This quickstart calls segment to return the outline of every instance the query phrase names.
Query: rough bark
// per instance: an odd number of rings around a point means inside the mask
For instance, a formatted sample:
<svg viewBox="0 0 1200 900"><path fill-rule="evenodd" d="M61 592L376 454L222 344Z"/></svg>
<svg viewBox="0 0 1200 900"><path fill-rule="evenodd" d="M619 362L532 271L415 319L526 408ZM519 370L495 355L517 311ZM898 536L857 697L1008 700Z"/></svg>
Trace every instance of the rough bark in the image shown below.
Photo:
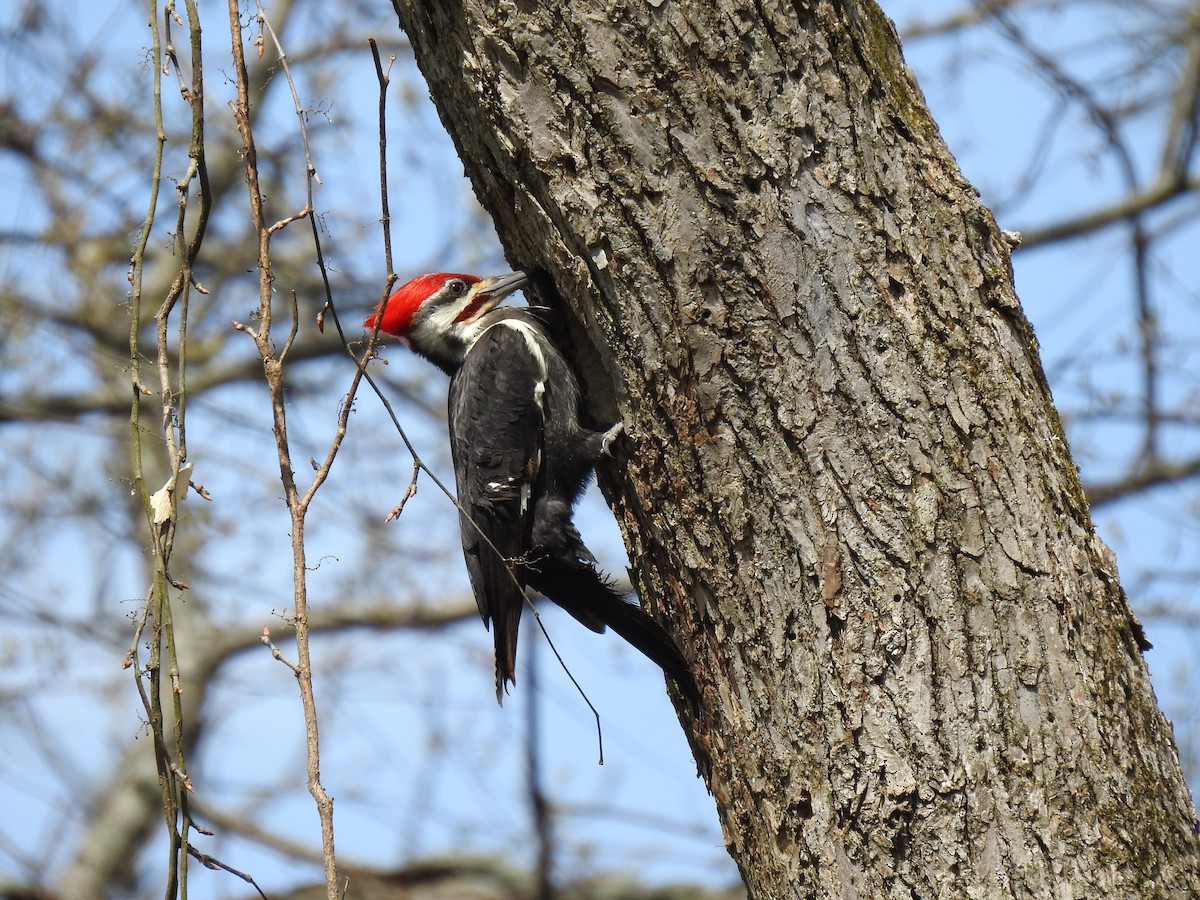
<svg viewBox="0 0 1200 900"><path fill-rule="evenodd" d="M576 336L603 364L586 375L600 418L619 413L631 434L619 470L606 473L642 595L674 627L706 694L703 721L686 724L700 768L717 800L729 846L754 897L1198 897L1200 858L1195 816L1168 726L1156 705L1112 555L1097 536L1038 359L1036 342L1014 296L1008 246L947 150L901 57L893 27L872 2L781 4L743 0L578 2L394 0L444 121L515 265L542 268L541 299L573 312Z"/></svg>

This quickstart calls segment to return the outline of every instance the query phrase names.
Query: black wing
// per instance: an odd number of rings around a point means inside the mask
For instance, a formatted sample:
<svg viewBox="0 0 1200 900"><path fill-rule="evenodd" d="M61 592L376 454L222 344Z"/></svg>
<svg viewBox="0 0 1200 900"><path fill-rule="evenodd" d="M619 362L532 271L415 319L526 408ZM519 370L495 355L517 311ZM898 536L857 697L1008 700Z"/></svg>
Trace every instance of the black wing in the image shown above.
<svg viewBox="0 0 1200 900"><path fill-rule="evenodd" d="M480 614L494 634L498 699L508 683L515 683L515 657L519 622L525 601L523 568L520 564L530 547L534 491L540 466L543 440L544 361L539 358L519 328L500 322L488 329L474 344L451 383L449 397L450 438L460 508L460 522L465 559Z"/></svg>

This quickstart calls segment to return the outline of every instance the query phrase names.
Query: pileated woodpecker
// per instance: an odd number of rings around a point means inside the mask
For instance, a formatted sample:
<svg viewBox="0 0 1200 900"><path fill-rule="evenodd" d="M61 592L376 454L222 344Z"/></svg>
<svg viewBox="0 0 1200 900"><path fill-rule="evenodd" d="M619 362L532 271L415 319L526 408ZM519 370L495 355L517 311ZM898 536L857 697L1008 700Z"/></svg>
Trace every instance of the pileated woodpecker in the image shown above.
<svg viewBox="0 0 1200 900"><path fill-rule="evenodd" d="M497 700L515 680L515 653L526 585L543 594L593 631L604 632L606 625L666 671L680 687L695 714L700 693L672 637L636 604L625 599L596 568L596 561L573 524L573 508L591 476L595 462L623 430L621 422L601 433L579 424L580 389L574 374L547 333L548 308L496 308L502 299L528 282L521 272L482 279L465 274L441 273L422 275L401 287L363 323L399 338L450 375L449 427L456 477L464 555L481 617L494 634Z"/></svg>

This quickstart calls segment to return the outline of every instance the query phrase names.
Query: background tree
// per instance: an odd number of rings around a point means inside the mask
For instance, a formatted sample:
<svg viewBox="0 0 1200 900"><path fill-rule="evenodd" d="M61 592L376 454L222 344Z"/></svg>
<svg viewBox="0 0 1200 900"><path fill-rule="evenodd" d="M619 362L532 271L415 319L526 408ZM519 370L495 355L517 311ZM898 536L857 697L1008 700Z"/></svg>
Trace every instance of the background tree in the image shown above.
<svg viewBox="0 0 1200 900"><path fill-rule="evenodd" d="M153 136L143 11L123 3L82 9L30 3L6 9L0 133L4 219L2 370L4 655L0 851L4 890L55 889L63 896L160 894L165 848L151 753L121 661L147 584L144 514L128 503L128 327L122 318L131 238L143 216ZM1186 5L1022 4L917 11L890 6L952 146L1004 225L1024 232L1017 275L1091 500L1122 561L1123 580L1159 648L1148 658L1169 677L1158 681L1186 739L1194 624L1195 462L1195 151L1196 14ZM549 670L528 695L544 698L541 782L522 784L523 697L501 714L489 703L487 646L459 577L452 513L427 485L386 533L378 523L406 486L410 464L376 405L359 400L340 462L310 524L325 775L337 800L338 850L360 888L363 868L390 871L445 849L504 853L521 870L548 848L553 884L632 867L651 880L728 878L711 812L652 669L641 670L609 642L576 644L565 626L554 635L604 711L608 765L593 773L592 722ZM177 610L196 810L218 834L202 846L271 888L318 874L318 829L303 783L299 717L290 673L257 643L264 623L287 651L287 529L255 348L228 320L250 321L257 281L233 120L223 10L205 11L208 165L214 212L196 270L210 297L190 306L188 446L214 502L188 500L181 510L174 572L193 587ZM395 34L386 7L293 3L265 10L291 61L321 181L315 203L339 309L370 306L381 288L374 76L363 39ZM394 69L389 145L399 274L442 268L493 271L506 265L480 225L404 55ZM310 323L323 302L309 236L285 229L271 252L279 299L297 288L302 321L287 377L298 460L322 454L353 367ZM304 160L279 56L250 9L245 28L260 168L268 199L291 214L305 205ZM437 463L445 386L397 351L380 375L424 457ZM172 70L165 82L166 177L183 178L192 114ZM148 297L164 296L184 242L164 228L148 244ZM521 888L498 869L459 858L445 867L408 867L413 879L476 873L500 893ZM241 894L241 881L206 872L190 880L190 896ZM513 810L532 795L552 812L543 833ZM173 44L184 72L191 66L186 28L176 25ZM160 222L175 221L169 179L160 201ZM463 618L467 624L430 640L422 629ZM759 196L737 184L730 204Z"/></svg>

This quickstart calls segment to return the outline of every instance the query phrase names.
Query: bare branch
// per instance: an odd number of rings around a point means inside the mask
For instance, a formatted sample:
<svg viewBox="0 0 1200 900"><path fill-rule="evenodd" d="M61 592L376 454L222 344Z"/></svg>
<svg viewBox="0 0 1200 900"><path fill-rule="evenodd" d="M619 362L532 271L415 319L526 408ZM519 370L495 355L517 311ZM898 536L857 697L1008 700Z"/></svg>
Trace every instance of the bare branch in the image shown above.
<svg viewBox="0 0 1200 900"><path fill-rule="evenodd" d="M1049 225L1018 228L1023 238L1020 247L1016 252L1026 252L1058 242L1088 235L1114 224L1124 224L1142 214L1159 208L1179 198L1197 193L1200 189L1200 180L1192 179L1185 182L1161 181L1146 189L1127 193L1110 205L1080 216Z"/></svg>
<svg viewBox="0 0 1200 900"><path fill-rule="evenodd" d="M1119 479L1109 482L1085 485L1085 492L1093 508L1097 508L1109 503L1113 503L1153 488L1175 483L1200 475L1200 457L1178 462L1172 462L1157 460L1152 461L1143 467Z"/></svg>

